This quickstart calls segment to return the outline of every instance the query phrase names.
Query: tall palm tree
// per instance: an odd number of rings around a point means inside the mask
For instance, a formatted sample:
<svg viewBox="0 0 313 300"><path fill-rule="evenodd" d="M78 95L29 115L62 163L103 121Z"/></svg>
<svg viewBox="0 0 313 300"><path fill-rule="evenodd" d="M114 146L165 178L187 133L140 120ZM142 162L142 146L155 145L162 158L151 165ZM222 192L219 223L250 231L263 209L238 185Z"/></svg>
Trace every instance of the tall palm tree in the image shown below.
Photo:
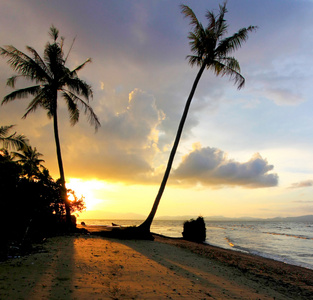
<svg viewBox="0 0 313 300"><path fill-rule="evenodd" d="M213 71L216 76L228 76L233 80L239 89L243 88L245 81L244 77L240 73L240 66L238 61L234 57L229 56L232 52L241 47L242 43L247 40L249 32L254 30L258 27L252 26L241 29L236 33L229 37L225 37L228 26L224 17L227 11L225 3L219 6L219 12L216 16L213 12L207 10L206 17L209 23L205 28L198 20L194 12L187 5L181 5L181 10L185 17L190 19L190 24L193 28L188 37L190 41L191 51L195 54L187 56L191 66L197 66L200 68L194 82L185 106L172 149L169 158L166 170L157 195L150 213L147 218L139 227L142 231L149 231L167 182L176 152L187 116L191 102L197 87L199 81L205 69Z"/></svg>
<svg viewBox="0 0 313 300"><path fill-rule="evenodd" d="M24 148L28 144L28 140L25 136L21 134L17 134L17 132L15 132L12 134L9 133L9 132L14 126L15 125L11 125L7 126L0 126L0 140L2 143L4 149L7 149L11 147L17 150L20 150Z"/></svg>
<svg viewBox="0 0 313 300"><path fill-rule="evenodd" d="M18 152L13 152L13 156L23 167L23 175L24 175L31 181L38 177L41 172L40 167L44 169L44 166L40 163L44 162L44 160L39 158L43 156L43 154L39 153L36 148L32 148L30 145L22 150L22 153Z"/></svg>
<svg viewBox="0 0 313 300"><path fill-rule="evenodd" d="M97 129L100 125L98 118L89 104L89 100L92 96L92 87L78 77L77 72L92 60L88 59L76 68L71 70L65 66L69 52L65 57L63 52L64 38L58 41L59 31L52 25L49 33L53 41L52 43L48 42L45 47L43 58L37 53L35 49L29 46L26 47L31 56L29 56L12 46L0 47L0 54L8 59L8 63L18 74L7 79L7 85L14 88L16 79L23 78L31 81L36 84L29 87L16 90L4 97L2 105L14 100L32 96L33 98L29 104L23 118L27 117L29 113L34 112L39 106L46 110L48 117L53 119L54 133L58 163L62 188L62 198L65 204L67 221L69 226L71 221L69 202L67 198L64 171L59 137L57 107L59 93L64 99L68 107L70 121L72 125L76 124L79 119L79 105L84 109L84 113L88 115L88 120Z"/></svg>

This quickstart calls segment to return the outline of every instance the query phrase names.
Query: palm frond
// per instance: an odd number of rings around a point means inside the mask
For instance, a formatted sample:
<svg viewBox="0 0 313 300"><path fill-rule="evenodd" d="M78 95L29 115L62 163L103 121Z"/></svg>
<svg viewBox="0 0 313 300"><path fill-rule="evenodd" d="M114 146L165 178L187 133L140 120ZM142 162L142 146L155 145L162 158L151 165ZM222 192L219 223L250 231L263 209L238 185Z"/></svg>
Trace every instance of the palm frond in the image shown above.
<svg viewBox="0 0 313 300"><path fill-rule="evenodd" d="M15 87L15 83L17 78L18 78L18 75L14 75L16 76L13 76L7 79L7 86L9 86L13 88Z"/></svg>
<svg viewBox="0 0 313 300"><path fill-rule="evenodd" d="M49 34L52 39L56 42L57 38L58 40L59 31L53 24L50 28Z"/></svg>
<svg viewBox="0 0 313 300"><path fill-rule="evenodd" d="M14 133L14 135L10 136L7 140L8 143L7 146L8 149L9 145L10 145L14 148L18 150L21 150L28 145L29 140L27 139L25 135L21 134Z"/></svg>
<svg viewBox="0 0 313 300"><path fill-rule="evenodd" d="M193 66L195 65L200 66L202 65L202 57L201 57L194 55L189 55L185 58L187 58L190 65Z"/></svg>
<svg viewBox="0 0 313 300"><path fill-rule="evenodd" d="M84 81L77 77L75 78L67 78L66 81L66 85L68 89L72 92L76 93L85 97L89 103L89 98L91 98L93 97L93 93L90 85L89 85Z"/></svg>
<svg viewBox="0 0 313 300"><path fill-rule="evenodd" d="M195 14L192 9L185 5L181 5L181 11L184 15L185 18L189 18L190 19L190 23L189 24L197 31L204 28L203 27L202 24L199 22Z"/></svg>
<svg viewBox="0 0 313 300"><path fill-rule="evenodd" d="M23 75L15 75L11 76L11 77L7 79L7 81L6 85L10 87L15 88L15 86L17 79L21 78L32 81L32 77L31 76Z"/></svg>
<svg viewBox="0 0 313 300"><path fill-rule="evenodd" d="M203 57L205 50L206 36L207 38L206 32L203 26L197 19L194 13L188 6L182 5L182 12L185 16L186 18L190 18L190 25L192 25L193 29L193 31L189 32L188 39L190 40L189 43L191 50L195 55L191 56L187 56L189 62L192 66L196 64L197 65L201 65L201 61Z"/></svg>
<svg viewBox="0 0 313 300"><path fill-rule="evenodd" d="M24 148L28 143L28 139L22 134L17 134L15 131L14 133L9 135L9 131L14 127L14 125L10 125L8 126L0 126L0 141L4 142L3 143L3 147L6 149L12 147L18 150L20 150Z"/></svg>
<svg viewBox="0 0 313 300"><path fill-rule="evenodd" d="M87 115L88 122L95 127L96 132L97 130L101 125L99 120L97 116L94 112L91 106L82 99L70 91L64 90L63 89L63 94L66 94L66 97L71 99L74 103L79 103L77 104L81 105L84 110L84 114Z"/></svg>
<svg viewBox="0 0 313 300"><path fill-rule="evenodd" d="M5 46L5 48L0 47L0 55L5 56L3 57L8 57L8 63L11 67L14 70L20 74L37 82L42 81L46 81L49 79L48 75L35 60L30 57L13 46Z"/></svg>
<svg viewBox="0 0 313 300"><path fill-rule="evenodd" d="M207 29L210 30L214 29L216 25L216 18L215 14L211 11L208 10L206 14L206 17L208 21Z"/></svg>
<svg viewBox="0 0 313 300"><path fill-rule="evenodd" d="M3 138L8 135L8 132L16 125L8 125L6 126L0 126L0 139Z"/></svg>
<svg viewBox="0 0 313 300"><path fill-rule="evenodd" d="M18 161L23 161L25 159L25 155L21 153L17 152L14 152L13 150L12 154L12 158L17 160Z"/></svg>
<svg viewBox="0 0 313 300"><path fill-rule="evenodd" d="M1 104L2 105L16 99L21 99L29 96L30 95L36 95L41 89L42 88L38 85L36 86L34 86L20 89L12 92L4 97Z"/></svg>
<svg viewBox="0 0 313 300"><path fill-rule="evenodd" d="M248 33L257 29L257 26L250 26L247 28L242 28L236 33L231 36L224 39L220 41L218 46L215 53L219 53L221 55L227 55L241 47L243 42L246 42L248 38Z"/></svg>
<svg viewBox="0 0 313 300"><path fill-rule="evenodd" d="M79 110L76 103L73 100L71 96L73 96L64 91L62 94L63 98L66 100L67 106L69 113L70 122L73 127L79 120Z"/></svg>
<svg viewBox="0 0 313 300"><path fill-rule="evenodd" d="M217 17L217 19L215 27L215 32L217 40L221 38L223 35L227 33L227 30L228 26L225 19L224 20L224 16L227 12L226 3L225 1L223 5L220 4L219 6L219 10L220 8L219 14Z"/></svg>
<svg viewBox="0 0 313 300"><path fill-rule="evenodd" d="M34 112L36 111L38 107L42 107L48 110L49 112L50 108L49 106L48 108L49 102L50 101L47 101L46 93L45 93L44 89L41 89L41 90L36 96L28 105L25 113L22 118L25 119L28 115L29 113Z"/></svg>
<svg viewBox="0 0 313 300"><path fill-rule="evenodd" d="M239 63L237 62L238 63L234 62L237 60L233 59L233 61L230 61L226 60L228 64L225 64L221 61L215 60L212 64L207 67L210 69L212 69L216 76L221 76L221 77L225 76L225 75L229 77L230 80L234 81L234 85L237 85L238 90L244 87L245 82L245 78L242 76L238 70L232 68L232 66L236 67L237 68L239 67Z"/></svg>
<svg viewBox="0 0 313 300"><path fill-rule="evenodd" d="M235 71L240 73L241 71L240 65L238 61L238 60L233 57L224 57L226 58L221 58L220 61L222 61L227 67L228 68L233 69L231 70L235 70Z"/></svg>
<svg viewBox="0 0 313 300"><path fill-rule="evenodd" d="M47 73L48 73L48 71L47 67L44 62L40 55L37 52L33 47L27 46L26 45L27 50L32 53L32 54L34 58L34 60L42 69L43 70Z"/></svg>
<svg viewBox="0 0 313 300"><path fill-rule="evenodd" d="M83 68L87 63L91 63L92 61L91 57L90 59L89 57L84 63L80 65L70 72L71 76L75 74L76 76L76 72L77 72Z"/></svg>

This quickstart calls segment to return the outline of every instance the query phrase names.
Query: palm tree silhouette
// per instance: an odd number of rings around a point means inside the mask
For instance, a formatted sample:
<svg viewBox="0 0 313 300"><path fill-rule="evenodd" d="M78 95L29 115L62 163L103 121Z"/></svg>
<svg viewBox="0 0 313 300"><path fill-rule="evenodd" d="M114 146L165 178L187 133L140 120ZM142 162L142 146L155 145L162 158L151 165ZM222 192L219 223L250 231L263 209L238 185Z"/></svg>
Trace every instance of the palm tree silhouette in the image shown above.
<svg viewBox="0 0 313 300"><path fill-rule="evenodd" d="M13 152L13 158L22 165L23 169L23 175L24 175L31 181L39 177L40 173L41 173L40 168L44 169L44 167L41 163L45 161L39 157L43 156L43 155L37 151L36 146L34 149L30 146L23 148L22 153L18 152Z"/></svg>
<svg viewBox="0 0 313 300"><path fill-rule="evenodd" d="M9 133L9 131L15 126L13 125L9 125L7 126L0 126L0 141L2 142L4 150L5 149L7 149L11 147L17 150L21 150L22 149L28 144L28 140L25 136L21 134L17 134L17 132L15 132L12 134Z"/></svg>
<svg viewBox="0 0 313 300"><path fill-rule="evenodd" d="M139 227L144 231L149 231L167 182L176 152L187 116L191 102L197 87L199 81L205 69L213 71L216 76L229 76L240 90L244 85L245 81L244 77L240 74L240 66L238 61L233 57L229 55L234 51L241 47L242 43L247 40L249 32L254 30L258 27L252 26L241 29L236 33L229 37L224 37L227 32L228 26L224 17L227 11L225 3L219 6L219 14L215 15L214 12L207 11L206 16L209 24L205 28L198 20L194 12L187 5L181 5L181 10L185 17L190 19L190 24L193 30L190 32L188 37L190 41L191 51L195 54L187 56L191 66L196 66L200 67L185 105L184 111L180 122L174 143L168 161L166 170L157 195L150 213L147 218Z"/></svg>
<svg viewBox="0 0 313 300"><path fill-rule="evenodd" d="M12 46L0 47L0 54L8 59L9 64L18 74L7 79L7 86L15 87L15 83L18 78L23 78L35 82L35 85L29 87L16 90L4 97L2 105L11 101L29 96L34 96L29 104L23 118L26 118L30 112L34 112L39 106L46 110L48 117L53 119L54 134L56 147L57 157L62 188L62 198L65 204L66 210L66 218L69 226L71 223L70 208L66 193L65 178L59 137L57 107L58 105L58 94L60 93L66 102L71 125L75 125L79 119L79 105L84 109L84 113L88 115L88 121L97 129L100 125L98 118L89 104L89 98L92 97L92 89L86 82L78 78L77 72L92 60L88 58L84 63L72 70L68 69L65 65L69 53L64 57L63 47L64 43L64 38L62 37L60 42L58 41L59 31L52 25L49 33L53 41L52 43L48 42L45 47L42 59L35 49L29 46L26 47L31 56L29 56ZM82 95L86 100L81 99Z"/></svg>

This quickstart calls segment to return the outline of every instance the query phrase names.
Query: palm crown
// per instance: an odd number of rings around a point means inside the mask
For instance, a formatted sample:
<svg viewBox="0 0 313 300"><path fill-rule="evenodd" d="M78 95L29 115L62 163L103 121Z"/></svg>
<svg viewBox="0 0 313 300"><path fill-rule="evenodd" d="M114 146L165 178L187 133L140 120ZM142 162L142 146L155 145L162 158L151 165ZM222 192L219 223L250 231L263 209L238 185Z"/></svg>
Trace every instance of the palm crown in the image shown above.
<svg viewBox="0 0 313 300"><path fill-rule="evenodd" d="M241 47L242 43L248 39L248 32L255 30L257 26L251 26L241 29L230 37L224 38L227 33L228 26L224 17L225 13L227 13L226 4L225 2L224 5L219 6L220 10L218 15L216 15L211 11L207 11L206 16L208 23L207 27L204 27L198 20L192 9L185 5L181 5L182 11L186 18L190 18L190 24L194 30L189 33L189 35L191 50L195 55L188 55L187 57L191 66L198 65L199 67L204 66L208 69L211 69L217 76L221 75L222 76L227 75L238 84L238 90L244 86L245 81L244 77L240 74L240 66L238 61L234 57L228 56L234 51Z"/></svg>
<svg viewBox="0 0 313 300"><path fill-rule="evenodd" d="M45 161L39 157L43 156L43 155L37 151L36 146L34 149L30 146L27 147L26 146L22 152L23 153L17 152L13 152L13 156L23 167L23 174L27 176L29 180L33 180L34 178L40 174L40 167L44 169L44 167L41 163Z"/></svg>
<svg viewBox="0 0 313 300"><path fill-rule="evenodd" d="M58 41L58 31L53 25L50 29L50 34L53 39L53 43L48 42L45 48L43 57L42 59L35 49L29 46L26 47L31 57L20 51L13 46L0 47L1 55L9 58L8 63L18 74L7 79L7 85L14 88L17 79L22 77L36 83L36 85L16 90L4 97L2 104L29 96L35 96L29 104L26 112L23 117L25 118L29 113L35 111L39 106L46 109L49 117L55 116L57 105L57 93L61 92L64 99L65 99L70 116L70 121L72 125L76 124L79 119L79 113L78 104L82 106L90 122L97 129L100 124L98 119L92 108L88 105L89 99L92 95L91 87L84 81L78 78L77 72L85 66L92 59L88 59L83 63L71 71L65 66L66 58L64 58L63 45L64 40L62 37L60 44ZM86 100L81 99L82 95Z"/></svg>

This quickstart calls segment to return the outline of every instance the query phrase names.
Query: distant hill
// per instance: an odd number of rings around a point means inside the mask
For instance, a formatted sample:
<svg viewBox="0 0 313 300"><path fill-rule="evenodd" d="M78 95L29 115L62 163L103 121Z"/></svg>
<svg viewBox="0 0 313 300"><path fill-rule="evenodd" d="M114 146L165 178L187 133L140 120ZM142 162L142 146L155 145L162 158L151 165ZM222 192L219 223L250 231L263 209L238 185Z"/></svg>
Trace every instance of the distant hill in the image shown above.
<svg viewBox="0 0 313 300"><path fill-rule="evenodd" d="M210 216L204 217L204 220L208 222L213 221L243 221L241 222L248 221L270 221L275 222L273 221L281 222L285 221L286 222L313 222L313 215L306 215L302 216L294 217L289 217L281 218L283 217L267 218L262 218L244 217L232 218L221 216ZM101 219L112 220L122 220L120 219L129 220L145 220L147 216L143 215L134 213L120 213L104 212ZM192 219L197 219L198 216L185 215L183 216L160 216L155 218L155 220L180 220L184 221ZM85 219L100 219L98 216L99 212L95 210L94 215L90 214L89 218Z"/></svg>
<svg viewBox="0 0 313 300"><path fill-rule="evenodd" d="M210 221L264 221L275 222L273 221L282 222L313 222L313 215L303 215L305 216L292 217L288 217L282 218L284 217L266 218L260 218L246 217L232 218L221 216L214 216L204 217L204 220L209 222ZM198 217L196 216L161 216L155 219L158 220L186 220L195 219Z"/></svg>
<svg viewBox="0 0 313 300"><path fill-rule="evenodd" d="M184 215L186 216L164 216L156 217L155 220L186 220L195 219L198 217L196 216L190 216Z"/></svg>
<svg viewBox="0 0 313 300"><path fill-rule="evenodd" d="M301 222L313 222L313 215L303 215L305 216L291 217L281 218L279 217L268 219L265 220L274 221L283 221L294 222L292 221Z"/></svg>

